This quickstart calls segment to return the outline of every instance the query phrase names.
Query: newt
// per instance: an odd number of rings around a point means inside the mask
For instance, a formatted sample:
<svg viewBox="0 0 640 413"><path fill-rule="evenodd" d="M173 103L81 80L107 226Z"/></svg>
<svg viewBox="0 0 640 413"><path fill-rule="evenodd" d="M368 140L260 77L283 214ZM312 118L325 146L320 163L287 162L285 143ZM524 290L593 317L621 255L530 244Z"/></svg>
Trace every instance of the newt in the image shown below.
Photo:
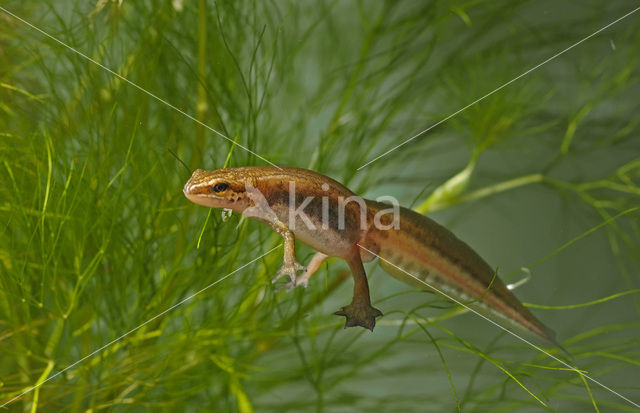
<svg viewBox="0 0 640 413"><path fill-rule="evenodd" d="M346 317L345 327L360 326L373 331L377 317L383 313L371 305L369 287L363 263L378 257L383 269L400 280L424 290L432 290L472 309L499 323L557 345L554 332L527 310L498 277L495 272L473 249L447 229L429 218L406 208L361 198L339 182L313 171L299 168L266 166L229 168L210 171L199 169L195 171L182 190L190 201L207 207L229 209L267 224L285 239L283 264L272 282L288 275L286 287L307 286L308 281L328 257L339 257L347 262L354 280L354 290L352 302L333 314ZM296 238L317 251L306 268L297 262L295 251Z"/></svg>

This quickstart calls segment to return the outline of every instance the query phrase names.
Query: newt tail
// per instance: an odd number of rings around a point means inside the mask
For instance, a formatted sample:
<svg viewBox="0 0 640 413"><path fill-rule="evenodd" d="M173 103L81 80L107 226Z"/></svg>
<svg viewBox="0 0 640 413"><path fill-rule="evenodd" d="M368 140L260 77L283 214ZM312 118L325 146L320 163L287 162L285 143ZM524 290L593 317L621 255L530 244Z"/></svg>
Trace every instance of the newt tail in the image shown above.
<svg viewBox="0 0 640 413"><path fill-rule="evenodd" d="M408 209L400 207L400 230L391 230L379 231L372 227L367 237L369 245L379 249L378 254L382 268L397 279L421 289L433 291L446 298L471 309L491 319L507 325L518 331L537 336L557 346L555 332L540 321L518 300L497 275L495 271L470 247L451 232L431 219ZM368 207L372 213L389 206L373 201L367 201Z"/></svg>

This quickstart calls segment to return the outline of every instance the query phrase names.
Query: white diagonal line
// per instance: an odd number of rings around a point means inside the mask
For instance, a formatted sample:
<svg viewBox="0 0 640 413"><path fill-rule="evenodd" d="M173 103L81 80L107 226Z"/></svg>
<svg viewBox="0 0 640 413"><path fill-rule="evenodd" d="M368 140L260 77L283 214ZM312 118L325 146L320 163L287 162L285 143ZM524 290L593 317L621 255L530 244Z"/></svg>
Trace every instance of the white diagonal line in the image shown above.
<svg viewBox="0 0 640 413"><path fill-rule="evenodd" d="M0 10L16 19L35 30L82 57L98 66L113 75L169 107L221 137L257 157L267 163L281 170L281 168L241 144L240 144L218 131L180 109L172 104L140 86L102 64L76 49L25 20L4 8L5 7L0 6Z"/></svg>
<svg viewBox="0 0 640 413"><path fill-rule="evenodd" d="M358 171L364 168L370 164L385 156L424 134L439 125L443 123L474 105L518 80L561 55L577 46L589 39L636 12L640 10L640 6L622 16L577 42L552 56L504 84L474 101L448 116L397 145L357 168Z"/></svg>
<svg viewBox="0 0 640 413"><path fill-rule="evenodd" d="M479 316L494 325L522 341L535 349L539 351L589 380L605 389L634 406L640 409L640 405L614 390L580 371L575 367L556 357L533 343L487 317L460 301L454 298L437 288L403 269L372 251L359 244L356 244L361 248L381 260L399 270L440 294L450 300Z"/></svg>
<svg viewBox="0 0 640 413"><path fill-rule="evenodd" d="M1 405L0 408L4 407L26 394L39 387L75 366L99 353L108 347L153 321L193 298L208 289L223 281L232 275L269 254L281 246L278 245L265 253L243 265L193 294L175 304L136 327L121 335L94 351L80 359L49 377L40 383L29 388Z"/></svg>

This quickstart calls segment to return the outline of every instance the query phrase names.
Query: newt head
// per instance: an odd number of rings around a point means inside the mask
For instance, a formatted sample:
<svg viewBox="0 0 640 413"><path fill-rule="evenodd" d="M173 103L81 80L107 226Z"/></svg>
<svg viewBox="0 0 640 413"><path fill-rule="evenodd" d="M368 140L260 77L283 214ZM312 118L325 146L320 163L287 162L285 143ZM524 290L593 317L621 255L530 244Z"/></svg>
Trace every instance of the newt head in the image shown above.
<svg viewBox="0 0 640 413"><path fill-rule="evenodd" d="M213 208L222 208L231 209L241 213L248 206L246 190L246 176L242 176L237 169L222 169L211 171L201 169L197 169L193 173L191 177L184 186L183 191L188 200L200 205Z"/></svg>

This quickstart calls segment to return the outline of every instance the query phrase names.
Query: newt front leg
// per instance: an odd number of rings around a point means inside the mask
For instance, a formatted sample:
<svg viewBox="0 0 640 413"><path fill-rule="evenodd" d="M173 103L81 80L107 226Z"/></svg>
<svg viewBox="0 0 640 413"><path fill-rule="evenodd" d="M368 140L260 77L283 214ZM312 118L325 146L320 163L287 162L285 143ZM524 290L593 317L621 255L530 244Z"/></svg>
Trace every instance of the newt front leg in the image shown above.
<svg viewBox="0 0 640 413"><path fill-rule="evenodd" d="M306 268L297 262L295 251L295 238L293 233L287 228L285 224L278 220L268 223L272 228L284 238L284 249L283 264L274 278L273 278L272 283L274 283L284 275L288 275L292 285L296 285L297 271L304 271Z"/></svg>
<svg viewBox="0 0 640 413"><path fill-rule="evenodd" d="M278 287L278 289L285 289L288 291L300 285L306 288L308 284L309 279L319 270L322 264L328 257L325 253L317 252L312 258L309 262L301 275L294 280L290 280L287 284Z"/></svg>
<svg viewBox="0 0 640 413"><path fill-rule="evenodd" d="M251 201L251 205L241 212L245 216L261 220L268 224L273 230L283 237L284 241L284 251L283 264L272 281L273 284L284 275L288 275L290 279L290 284L296 285L296 277L298 271L304 271L305 267L298 263L295 254L295 237L293 233L285 223L281 221L272 209L263 194L256 188L251 180L246 180L245 187L247 198Z"/></svg>

